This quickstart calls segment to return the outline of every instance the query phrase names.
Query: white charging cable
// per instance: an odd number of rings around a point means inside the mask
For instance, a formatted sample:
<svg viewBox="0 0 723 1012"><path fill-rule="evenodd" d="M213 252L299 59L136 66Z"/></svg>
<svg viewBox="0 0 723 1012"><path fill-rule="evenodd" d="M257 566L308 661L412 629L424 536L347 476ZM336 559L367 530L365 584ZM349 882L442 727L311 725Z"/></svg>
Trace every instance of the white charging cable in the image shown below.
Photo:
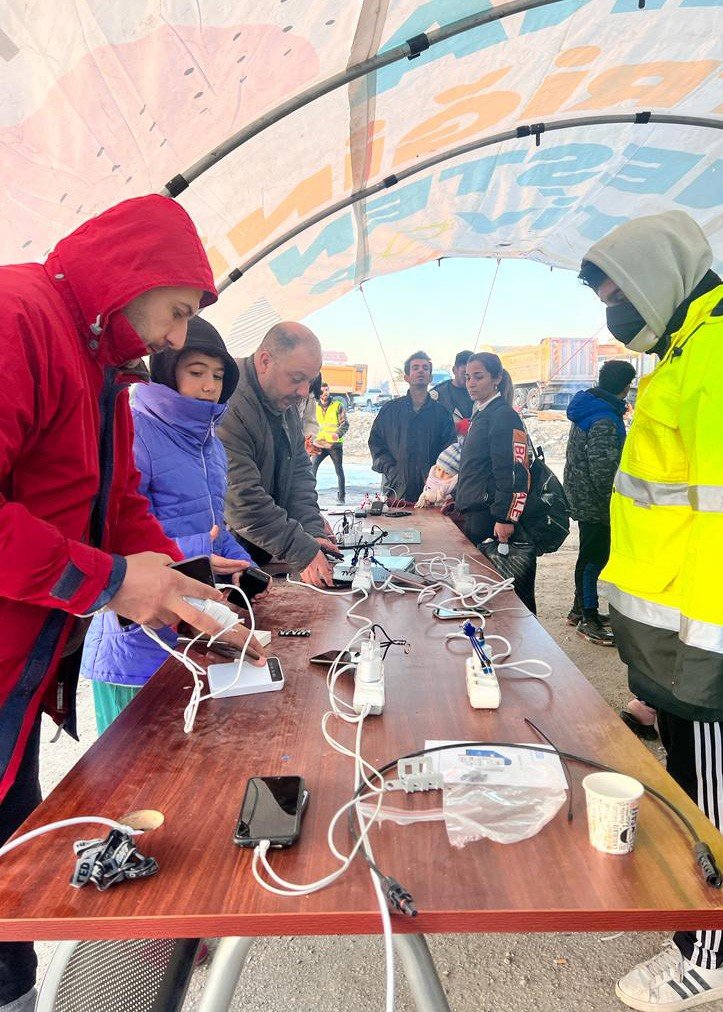
<svg viewBox="0 0 723 1012"><path fill-rule="evenodd" d="M4 856L26 842L50 832L67 827L78 825L97 824L113 829L117 829L134 836L141 835L143 831L125 825L114 820L98 816L79 816L44 825L26 833L6 844L0 848L0 859Z"/></svg>

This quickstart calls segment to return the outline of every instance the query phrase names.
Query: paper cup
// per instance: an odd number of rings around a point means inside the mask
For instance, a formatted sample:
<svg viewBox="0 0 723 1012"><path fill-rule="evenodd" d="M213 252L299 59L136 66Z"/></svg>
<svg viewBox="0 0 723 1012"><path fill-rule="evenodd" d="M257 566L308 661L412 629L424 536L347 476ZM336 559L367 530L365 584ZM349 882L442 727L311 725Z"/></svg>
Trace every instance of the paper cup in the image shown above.
<svg viewBox="0 0 723 1012"><path fill-rule="evenodd" d="M623 854L631 852L634 846L639 804L644 788L638 781L625 775L607 772L598 772L585 777L582 782L586 797L589 837L591 845L600 852L611 854Z"/></svg>

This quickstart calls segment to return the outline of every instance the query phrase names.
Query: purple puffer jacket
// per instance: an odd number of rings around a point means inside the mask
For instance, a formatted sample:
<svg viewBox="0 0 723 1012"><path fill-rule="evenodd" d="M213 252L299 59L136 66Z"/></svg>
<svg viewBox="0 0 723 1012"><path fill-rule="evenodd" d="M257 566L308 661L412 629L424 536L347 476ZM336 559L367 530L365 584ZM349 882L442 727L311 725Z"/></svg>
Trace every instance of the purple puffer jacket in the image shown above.
<svg viewBox="0 0 723 1012"><path fill-rule="evenodd" d="M227 475L226 451L213 430L228 406L189 398L162 384L151 383L135 387L133 402L135 462L141 474L140 491L148 497L152 512L186 557L214 553L228 558L250 560L249 556L225 527L223 512ZM130 686L142 686L169 656L136 625L121 627L114 612L108 612L94 617L86 637L81 664L81 674L87 678ZM167 644L174 646L178 637L173 629L163 628L157 632ZM210 535L213 525L218 525L220 533L212 545Z"/></svg>

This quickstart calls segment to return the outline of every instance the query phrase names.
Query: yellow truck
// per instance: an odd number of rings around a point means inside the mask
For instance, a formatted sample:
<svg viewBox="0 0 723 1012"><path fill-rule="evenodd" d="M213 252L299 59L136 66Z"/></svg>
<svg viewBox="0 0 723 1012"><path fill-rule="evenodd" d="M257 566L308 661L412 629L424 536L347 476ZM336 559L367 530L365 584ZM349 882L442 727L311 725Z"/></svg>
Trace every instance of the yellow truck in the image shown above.
<svg viewBox="0 0 723 1012"><path fill-rule="evenodd" d="M546 337L538 345L512 346L489 348L500 356L504 366L510 374L515 388L514 405L517 410L537 411L541 409L565 410L571 399L577 391L589 388L597 382L598 368L598 343L596 339L552 337Z"/></svg>
<svg viewBox="0 0 723 1012"><path fill-rule="evenodd" d="M365 393L367 389L367 364L350 364L324 363L321 370L322 380L328 384L332 395L338 400L343 401L344 407L348 410L354 406L354 398Z"/></svg>

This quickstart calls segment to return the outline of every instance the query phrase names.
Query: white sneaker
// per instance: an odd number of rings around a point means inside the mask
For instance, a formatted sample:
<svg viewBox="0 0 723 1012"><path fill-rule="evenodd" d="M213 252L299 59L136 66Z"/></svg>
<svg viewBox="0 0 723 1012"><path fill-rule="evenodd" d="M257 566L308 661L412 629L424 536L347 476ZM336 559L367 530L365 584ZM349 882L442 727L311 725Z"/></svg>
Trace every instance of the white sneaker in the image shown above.
<svg viewBox="0 0 723 1012"><path fill-rule="evenodd" d="M662 951L646 962L639 964L616 983L615 995L629 1007L644 1012L676 1012L701 1005L723 997L723 967L711 970L706 970L696 966L684 958L677 946L670 940Z"/></svg>

